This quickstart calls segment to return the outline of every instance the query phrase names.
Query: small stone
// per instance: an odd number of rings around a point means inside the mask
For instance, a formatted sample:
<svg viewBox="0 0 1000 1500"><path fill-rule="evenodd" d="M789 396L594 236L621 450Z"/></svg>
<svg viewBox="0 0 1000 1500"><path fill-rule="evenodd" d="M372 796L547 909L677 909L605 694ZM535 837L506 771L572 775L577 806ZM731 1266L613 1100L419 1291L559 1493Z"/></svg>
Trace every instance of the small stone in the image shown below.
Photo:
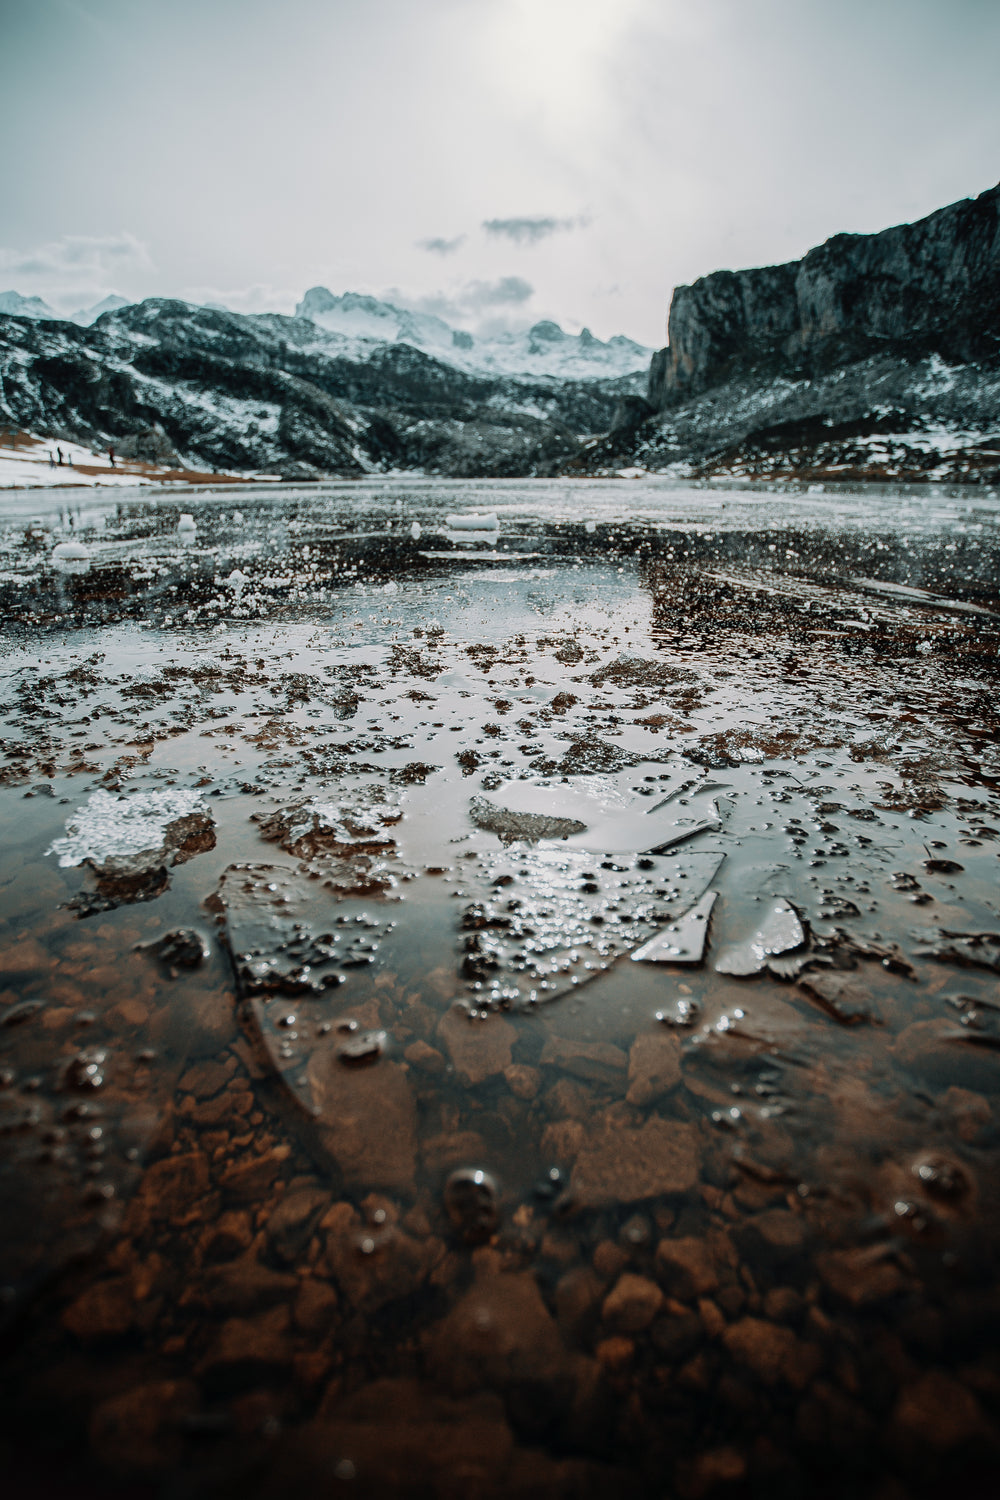
<svg viewBox="0 0 1000 1500"><path fill-rule="evenodd" d="M723 1335L723 1342L734 1359L747 1367L766 1385L773 1385L782 1380L796 1389L802 1389L819 1367L822 1357L817 1346L801 1343L791 1330L755 1317L746 1317L727 1327Z"/></svg>
<svg viewBox="0 0 1000 1500"><path fill-rule="evenodd" d="M268 1221L267 1234L272 1249L279 1259L290 1265L297 1261L307 1246L316 1223L330 1204L330 1195L320 1188L303 1188L282 1196Z"/></svg>
<svg viewBox="0 0 1000 1500"><path fill-rule="evenodd" d="M288 1305L282 1304L251 1317L231 1319L224 1323L199 1368L202 1374L218 1377L246 1371L258 1379L264 1372L281 1370L291 1364L293 1349L289 1334L290 1315Z"/></svg>
<svg viewBox="0 0 1000 1500"><path fill-rule="evenodd" d="M695 1236L675 1237L659 1241L656 1254L657 1263L664 1277L665 1284L672 1293L684 1301L714 1292L719 1286L719 1271L715 1253L706 1239Z"/></svg>
<svg viewBox="0 0 1000 1500"><path fill-rule="evenodd" d="M266 1153L261 1156L234 1162L221 1174L220 1187L227 1196L239 1202L257 1203L267 1196L278 1174L280 1164L271 1153Z"/></svg>
<svg viewBox="0 0 1000 1500"><path fill-rule="evenodd" d="M310 1277L302 1281L293 1306L293 1320L299 1330L313 1337L319 1337L326 1333L334 1318L338 1305L338 1298L335 1290L328 1282Z"/></svg>
<svg viewBox="0 0 1000 1500"><path fill-rule="evenodd" d="M348 1187L377 1188L409 1192L413 1190L417 1150L416 1105L406 1071L397 1063L383 1060L377 1068L345 1069L315 1055L309 1066L313 1095L318 1111L318 1133L322 1144L337 1163Z"/></svg>
<svg viewBox="0 0 1000 1500"><path fill-rule="evenodd" d="M681 1054L680 1040L673 1034L661 1029L655 1032L643 1033L634 1042L629 1055L628 1090L626 1096L628 1103L640 1107L650 1104L678 1083L681 1076L680 1058Z"/></svg>
<svg viewBox="0 0 1000 1500"><path fill-rule="evenodd" d="M980 1131L990 1124L992 1117L990 1104L983 1095L952 1084L941 1096L939 1103L955 1123L955 1128L960 1138L967 1143L974 1142Z"/></svg>
<svg viewBox="0 0 1000 1500"><path fill-rule="evenodd" d="M179 1228L203 1217L210 1186L208 1158L203 1152L195 1151L164 1158L148 1167L141 1181L134 1205L137 1217L155 1222L170 1221Z"/></svg>
<svg viewBox="0 0 1000 1500"><path fill-rule="evenodd" d="M511 1063L511 1052L518 1035L514 1027L501 1016L490 1016L486 1021L473 1021L458 1008L453 1008L447 1012L438 1025L438 1034L446 1045L457 1074L467 1086L476 1086L487 1078L504 1071Z"/></svg>
<svg viewBox="0 0 1000 1500"><path fill-rule="evenodd" d="M481 1244L492 1238L499 1226L499 1187L492 1175L482 1168L459 1168L449 1176L444 1191L444 1205L450 1221L463 1240L469 1244Z"/></svg>
<svg viewBox="0 0 1000 1500"><path fill-rule="evenodd" d="M776 1287L770 1289L764 1297L763 1310L767 1320L780 1323L795 1323L800 1319L805 1308L805 1302L800 1293L791 1287Z"/></svg>
<svg viewBox="0 0 1000 1500"><path fill-rule="evenodd" d="M598 1275L608 1280L617 1277L629 1263L629 1252L613 1240L603 1240L596 1246L592 1259L592 1263Z"/></svg>
<svg viewBox="0 0 1000 1500"><path fill-rule="evenodd" d="M172 1469L181 1456L183 1437L182 1419L198 1410L198 1390L191 1381L172 1380L140 1384L99 1403L90 1417L89 1431L91 1447L99 1462L111 1471L127 1477L160 1474Z"/></svg>
<svg viewBox="0 0 1000 1500"><path fill-rule="evenodd" d="M430 1333L428 1354L430 1371L457 1395L486 1387L502 1390L508 1387L556 1391L565 1385L567 1398L571 1389L570 1362L556 1326L543 1301L534 1275L530 1272L497 1273L487 1266L445 1319Z"/></svg>
<svg viewBox="0 0 1000 1500"><path fill-rule="evenodd" d="M541 1064L558 1066L563 1071L581 1079L609 1083L615 1082L627 1069L628 1059L623 1050L609 1042L590 1042L551 1034L546 1041L540 1057Z"/></svg>
<svg viewBox="0 0 1000 1500"><path fill-rule="evenodd" d="M697 1132L687 1122L667 1121L653 1114L638 1130L613 1107L597 1117L577 1158L572 1177L571 1188L574 1198L581 1206L596 1207L615 1202L630 1203L662 1194L684 1192L693 1187L697 1179L699 1162Z"/></svg>
<svg viewBox="0 0 1000 1500"><path fill-rule="evenodd" d="M691 1463L679 1465L677 1480L677 1492L681 1500L697 1500L717 1492L728 1493L730 1488L739 1484L746 1477L747 1461L743 1454L733 1447L723 1447L699 1454Z"/></svg>
<svg viewBox="0 0 1000 1500"><path fill-rule="evenodd" d="M68 1331L84 1342L96 1342L121 1337L133 1326L134 1306L129 1283L124 1277L99 1282L87 1288L63 1312L61 1321Z"/></svg>
<svg viewBox="0 0 1000 1500"><path fill-rule="evenodd" d="M909 1450L931 1449L940 1453L959 1447L984 1430L984 1419L978 1400L967 1387L943 1371L931 1370L903 1388L899 1396L891 1424L894 1438Z"/></svg>
<svg viewBox="0 0 1000 1500"><path fill-rule="evenodd" d="M435 1074L444 1073L446 1066L445 1060L441 1052L422 1039L418 1039L406 1047L403 1058L413 1067L428 1074Z"/></svg>
<svg viewBox="0 0 1000 1500"><path fill-rule="evenodd" d="M595 1349L595 1357L604 1368L612 1372L624 1371L632 1362L635 1354L635 1345L634 1340L620 1335L607 1338L599 1342Z"/></svg>
<svg viewBox="0 0 1000 1500"><path fill-rule="evenodd" d="M224 1062L213 1060L205 1060L186 1070L179 1081L178 1088L180 1092L193 1094L196 1099L203 1100L214 1096L227 1086L236 1067L236 1059L231 1057Z"/></svg>
<svg viewBox="0 0 1000 1500"><path fill-rule="evenodd" d="M575 1266L562 1275L556 1285L554 1297L557 1320L563 1338L571 1342L579 1338L596 1318L604 1291L604 1282L593 1270L584 1266Z"/></svg>
<svg viewBox="0 0 1000 1500"><path fill-rule="evenodd" d="M625 1272L605 1299L602 1310L603 1320L608 1327L619 1333L632 1334L640 1332L652 1322L659 1312L664 1302L663 1293L655 1283L644 1277Z"/></svg>
<svg viewBox="0 0 1000 1500"><path fill-rule="evenodd" d="M504 1078L512 1092L517 1097L523 1100L530 1100L536 1097L540 1086L542 1076L538 1069L524 1064L512 1064L504 1069Z"/></svg>
<svg viewBox="0 0 1000 1500"><path fill-rule="evenodd" d="M805 1230L801 1217L786 1209L773 1208L754 1215L747 1221L746 1227L773 1249L785 1252L793 1252L801 1249L805 1241Z"/></svg>
<svg viewBox="0 0 1000 1500"><path fill-rule="evenodd" d="M727 1326L725 1317L717 1304L709 1298L703 1297L697 1301L698 1311L706 1336L711 1339L720 1337Z"/></svg>
<svg viewBox="0 0 1000 1500"><path fill-rule="evenodd" d="M213 1268L205 1275L201 1289L204 1300L216 1314L241 1314L254 1312L264 1307L287 1301L294 1292L297 1284L295 1277L263 1265L249 1255L241 1259Z"/></svg>
<svg viewBox="0 0 1000 1500"><path fill-rule="evenodd" d="M874 1246L824 1252L816 1256L816 1266L824 1282L837 1297L855 1308L869 1306L898 1295L905 1287L905 1279L898 1265L890 1258L884 1246Z"/></svg>
<svg viewBox="0 0 1000 1500"><path fill-rule="evenodd" d="M245 1210L228 1210L222 1214L216 1222L206 1228L200 1242L203 1262L221 1261L230 1259L248 1249L253 1239L253 1229L249 1212Z"/></svg>

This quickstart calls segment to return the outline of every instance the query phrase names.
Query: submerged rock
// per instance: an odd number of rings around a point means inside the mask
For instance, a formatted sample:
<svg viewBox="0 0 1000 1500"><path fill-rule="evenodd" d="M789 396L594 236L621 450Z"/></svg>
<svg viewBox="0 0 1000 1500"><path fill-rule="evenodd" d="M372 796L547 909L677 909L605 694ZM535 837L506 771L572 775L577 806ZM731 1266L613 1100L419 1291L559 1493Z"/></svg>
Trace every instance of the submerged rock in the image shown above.
<svg viewBox="0 0 1000 1500"><path fill-rule="evenodd" d="M684 1192L694 1186L698 1173L697 1134L694 1127L684 1122L664 1120L655 1114L637 1128L629 1117L612 1108L593 1121L580 1150L572 1173L570 1192L573 1203L581 1207L597 1207L612 1203L632 1203L661 1194Z"/></svg>
<svg viewBox="0 0 1000 1500"><path fill-rule="evenodd" d="M499 1187L492 1175L483 1169L466 1167L454 1170L446 1181L444 1192L444 1205L451 1223L465 1241L470 1244L486 1243L494 1234L499 1226Z"/></svg>

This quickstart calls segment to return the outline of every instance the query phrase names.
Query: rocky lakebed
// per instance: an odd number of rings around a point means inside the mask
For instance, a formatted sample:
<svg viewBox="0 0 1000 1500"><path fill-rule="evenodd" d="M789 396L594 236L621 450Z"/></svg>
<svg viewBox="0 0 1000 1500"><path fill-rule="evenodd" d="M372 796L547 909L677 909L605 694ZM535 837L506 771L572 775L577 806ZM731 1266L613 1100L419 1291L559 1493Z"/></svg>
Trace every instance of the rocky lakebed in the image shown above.
<svg viewBox="0 0 1000 1500"><path fill-rule="evenodd" d="M665 1497L990 1495L1000 1457L1000 742L998 731L1000 500L986 488L687 485L666 480L374 480L167 495L59 491L6 497L0 522L3 684L0 741L0 1290L3 1463L18 1494L155 1496Z"/></svg>

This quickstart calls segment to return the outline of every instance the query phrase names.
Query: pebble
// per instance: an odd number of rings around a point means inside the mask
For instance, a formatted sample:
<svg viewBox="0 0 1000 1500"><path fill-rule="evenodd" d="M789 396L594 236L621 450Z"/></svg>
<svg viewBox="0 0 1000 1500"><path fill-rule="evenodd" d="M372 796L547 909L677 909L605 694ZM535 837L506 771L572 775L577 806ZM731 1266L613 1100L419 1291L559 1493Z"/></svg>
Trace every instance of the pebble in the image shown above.
<svg viewBox="0 0 1000 1500"><path fill-rule="evenodd" d="M674 1035L661 1029L655 1032L643 1033L634 1042L629 1053L627 1102L638 1107L643 1107L653 1102L679 1083L681 1075L680 1057L681 1047L679 1039Z"/></svg>
<svg viewBox="0 0 1000 1500"><path fill-rule="evenodd" d="M615 1332L626 1334L639 1333L649 1326L660 1311L664 1302L663 1293L655 1283L645 1277L631 1273L624 1273L603 1302L602 1313L603 1322Z"/></svg>
<svg viewBox="0 0 1000 1500"><path fill-rule="evenodd" d="M453 1226L467 1244L480 1244L490 1240L499 1226L499 1187L494 1177L485 1169L464 1167L452 1172L447 1181L444 1191L444 1207Z"/></svg>

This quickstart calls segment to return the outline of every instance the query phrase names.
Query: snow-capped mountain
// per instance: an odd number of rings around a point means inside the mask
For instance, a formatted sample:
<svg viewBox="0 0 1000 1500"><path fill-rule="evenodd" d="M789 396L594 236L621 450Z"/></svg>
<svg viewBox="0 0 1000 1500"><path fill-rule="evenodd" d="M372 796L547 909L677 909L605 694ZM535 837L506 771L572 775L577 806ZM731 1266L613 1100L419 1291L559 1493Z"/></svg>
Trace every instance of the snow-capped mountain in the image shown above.
<svg viewBox="0 0 1000 1500"><path fill-rule="evenodd" d="M653 351L619 334L604 343L585 329L577 336L566 332L555 322L542 320L529 329L483 338L455 328L438 316L403 309L374 297L350 292L338 297L322 286L310 289L297 306L295 315L347 340L365 343L406 343L466 371L498 375L580 380L615 378L647 369Z"/></svg>
<svg viewBox="0 0 1000 1500"><path fill-rule="evenodd" d="M111 294L90 307L80 309L70 315L62 315L56 311L39 296L26 297L13 290L0 293L0 313L39 320L68 321L83 326L89 326L105 312L114 311L130 305L128 300L116 294Z"/></svg>
<svg viewBox="0 0 1000 1500"><path fill-rule="evenodd" d="M58 314L41 298L36 296L26 297L13 290L0 292L0 313L16 316L41 320L58 319Z"/></svg>
<svg viewBox="0 0 1000 1500"><path fill-rule="evenodd" d="M110 311L115 311L130 305L129 300L116 294L110 294L95 304L87 308L80 309L71 315L70 320L82 326L90 326L103 314Z"/></svg>

